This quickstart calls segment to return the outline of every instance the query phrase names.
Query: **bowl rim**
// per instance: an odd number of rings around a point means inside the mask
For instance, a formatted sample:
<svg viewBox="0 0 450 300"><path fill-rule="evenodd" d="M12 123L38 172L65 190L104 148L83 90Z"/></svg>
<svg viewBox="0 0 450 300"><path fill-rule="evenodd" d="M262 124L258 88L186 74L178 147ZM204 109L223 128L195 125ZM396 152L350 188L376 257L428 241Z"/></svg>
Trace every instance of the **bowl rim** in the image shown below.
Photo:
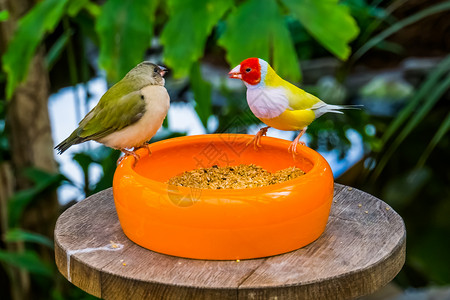
<svg viewBox="0 0 450 300"><path fill-rule="evenodd" d="M244 191L257 193L265 193L295 185L307 180L319 171L319 164L325 164L325 167L332 169L324 157L314 150L306 146L300 144L297 148L297 153L310 161L313 166L308 172L301 176L284 182L266 186L241 189L200 189L203 195L209 195L213 196L240 195ZM171 186L176 187L180 193L187 193L194 188L173 185L146 177L136 172L133 165L135 158L130 156L124 158L115 171L126 172L136 180L148 186L153 186L162 189L166 189ZM216 133L214 134L205 134L177 137L151 143L151 151L157 151L171 146L171 144L188 140L191 141L214 141L224 135L232 136L247 137L250 141L255 135L245 134L223 133ZM287 140L283 139L265 136L263 143L282 146L286 144L286 151L291 142ZM136 152L142 157L148 155L147 149L140 149ZM258 151L264 151L262 149Z"/></svg>

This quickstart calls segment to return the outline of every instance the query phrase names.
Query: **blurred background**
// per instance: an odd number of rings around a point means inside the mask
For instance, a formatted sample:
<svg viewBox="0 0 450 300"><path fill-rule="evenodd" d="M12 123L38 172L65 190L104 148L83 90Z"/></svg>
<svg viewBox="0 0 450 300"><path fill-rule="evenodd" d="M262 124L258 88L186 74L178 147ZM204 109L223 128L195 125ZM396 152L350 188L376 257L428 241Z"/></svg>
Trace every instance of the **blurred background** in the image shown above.
<svg viewBox="0 0 450 300"><path fill-rule="evenodd" d="M0 299L89 299L93 298L69 283L56 269L53 253L53 233L55 221L64 209L90 195L111 186L117 159L120 153L94 143L75 146L59 157L52 148L70 134L80 120L98 101L107 88L119 80L133 67L144 59L164 65L170 69L166 84L172 103L168 117L152 142L182 135L229 132L254 134L262 126L246 106L244 85L240 81L227 79L227 72L247 57L260 57L270 62L278 74L331 104L363 104L365 109L348 111L343 115L324 115L310 126L305 140L309 146L324 155L331 164L336 181L369 192L390 204L404 219L407 230L407 257L405 267L390 286L390 292L379 299L407 299L414 294L417 299L450 299L450 141L448 132L450 127L450 1L404 0L260 0L127 0L0 0L0 230ZM293 140L295 133L270 129L268 135Z"/></svg>

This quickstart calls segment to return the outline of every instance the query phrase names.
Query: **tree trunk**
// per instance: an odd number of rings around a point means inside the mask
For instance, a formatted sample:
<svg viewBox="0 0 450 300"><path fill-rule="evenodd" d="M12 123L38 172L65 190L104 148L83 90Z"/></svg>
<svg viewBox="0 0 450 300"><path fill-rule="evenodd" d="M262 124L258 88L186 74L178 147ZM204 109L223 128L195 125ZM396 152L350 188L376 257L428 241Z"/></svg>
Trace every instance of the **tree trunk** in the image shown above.
<svg viewBox="0 0 450 300"><path fill-rule="evenodd" d="M58 172L53 153L53 143L51 135L51 130L48 112L48 104L49 90L48 75L44 65L44 57L42 49L40 50L31 63L28 75L27 80L17 88L13 97L9 104L7 114L7 122L11 152L12 161L17 182L16 189L19 190L31 187L31 184L27 178L23 176L23 170L30 167L37 168L52 173ZM59 207L55 191L36 202L32 209L27 210L23 219L25 228L38 232L47 236L52 237L54 224Z"/></svg>
<svg viewBox="0 0 450 300"><path fill-rule="evenodd" d="M9 229L8 224L8 200L12 195L15 182L11 166L9 162L1 162L0 165L0 223L0 228L2 235ZM10 281L9 290L7 285L0 287L4 292L4 296L16 300L24 299L30 289L30 280L29 275L26 271L12 267L8 267L5 263L5 273L0 275L6 279L1 282L8 282L6 276L8 276ZM25 244L22 242L12 243L6 242L3 246L8 252L18 252L23 251Z"/></svg>
<svg viewBox="0 0 450 300"><path fill-rule="evenodd" d="M7 104L6 125L10 147L11 161L4 163L9 165L14 179L12 188L14 192L29 188L34 184L22 172L28 168L38 168L50 173L58 172L53 153L53 144L48 109L49 86L48 73L45 66L45 58L43 48L41 48L34 57L30 65L27 79L20 84ZM34 201L25 211L21 219L21 227L31 231L40 233L53 239L54 224L58 214L59 208L56 191L52 191ZM31 0L0 0L0 10L8 10L11 18L6 22L0 23L0 54L5 54L7 42L12 38L18 19L36 3ZM16 299L25 299L30 298L29 274L21 272L17 274L9 272L11 279L10 285L20 283L20 287L11 287L11 295ZM53 252L47 248L41 247L36 249L42 259L53 264ZM7 216L0 214L2 231L6 230ZM13 249L7 247L7 251L23 251L20 243ZM4 167L4 175L7 176L8 167ZM0 191L1 196L7 195L5 191ZM7 285L0 288L8 288Z"/></svg>

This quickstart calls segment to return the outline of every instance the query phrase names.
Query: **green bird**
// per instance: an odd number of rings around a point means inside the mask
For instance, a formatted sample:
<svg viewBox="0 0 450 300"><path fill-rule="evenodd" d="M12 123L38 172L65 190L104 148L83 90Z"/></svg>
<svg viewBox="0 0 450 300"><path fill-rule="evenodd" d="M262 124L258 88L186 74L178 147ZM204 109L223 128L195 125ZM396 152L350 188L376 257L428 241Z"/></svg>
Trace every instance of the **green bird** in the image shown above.
<svg viewBox="0 0 450 300"><path fill-rule="evenodd" d="M128 72L125 77L110 88L101 98L98 103L81 121L71 135L54 148L61 154L74 144L78 144L86 141L93 140L115 149L122 151L126 156L132 155L138 160L139 156L134 152L140 148L147 147L150 140L161 126L170 106L170 97L164 85L166 80L162 77L167 73L167 69L147 61L144 61ZM118 160L118 165L123 158Z"/></svg>

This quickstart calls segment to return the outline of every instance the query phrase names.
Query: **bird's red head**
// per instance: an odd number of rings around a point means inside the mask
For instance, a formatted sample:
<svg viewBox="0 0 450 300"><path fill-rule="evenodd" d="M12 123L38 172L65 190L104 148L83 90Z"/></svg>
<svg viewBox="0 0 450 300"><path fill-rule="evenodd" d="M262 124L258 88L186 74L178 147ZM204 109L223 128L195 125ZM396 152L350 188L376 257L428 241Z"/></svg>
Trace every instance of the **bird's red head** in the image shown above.
<svg viewBox="0 0 450 300"><path fill-rule="evenodd" d="M258 58L249 58L241 62L241 64L237 66L233 69L228 74L230 78L238 78L251 85L257 85L261 80L261 66Z"/></svg>

